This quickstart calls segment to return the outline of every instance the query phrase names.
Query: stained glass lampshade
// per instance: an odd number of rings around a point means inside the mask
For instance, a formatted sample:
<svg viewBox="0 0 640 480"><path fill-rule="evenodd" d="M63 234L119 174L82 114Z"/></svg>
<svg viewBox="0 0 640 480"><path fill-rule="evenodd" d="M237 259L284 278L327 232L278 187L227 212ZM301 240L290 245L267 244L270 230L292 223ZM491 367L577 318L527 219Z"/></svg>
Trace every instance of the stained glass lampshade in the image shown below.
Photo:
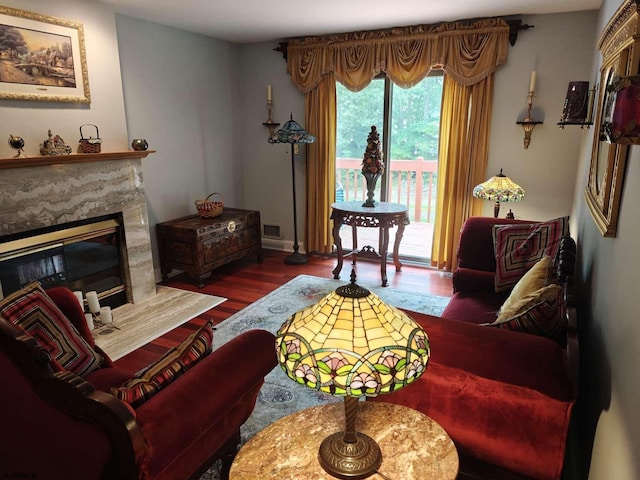
<svg viewBox="0 0 640 480"><path fill-rule="evenodd" d="M430 348L427 334L416 322L403 312L382 302L378 296L355 284L355 273L352 272L351 283L338 288L313 305L294 314L282 325L277 334L276 345L279 363L286 374L299 384L333 395L345 397L346 429L326 437L320 446L319 461L323 468L333 476L350 479L365 478L375 472L382 462L382 455L376 442L368 436L355 430L359 397L374 396L392 392L411 384L425 372L430 354Z"/></svg>
<svg viewBox="0 0 640 480"><path fill-rule="evenodd" d="M514 202L521 201L525 195L524 189L514 182L508 177L504 175L501 169L499 174L476 186L473 190L474 197L495 202L494 207L494 217L498 217L500 206L500 202Z"/></svg>
<svg viewBox="0 0 640 480"><path fill-rule="evenodd" d="M315 137L306 131L294 120L293 121L292 114L290 120L285 123L282 128L276 131L269 139L269 143L312 143L315 141Z"/></svg>

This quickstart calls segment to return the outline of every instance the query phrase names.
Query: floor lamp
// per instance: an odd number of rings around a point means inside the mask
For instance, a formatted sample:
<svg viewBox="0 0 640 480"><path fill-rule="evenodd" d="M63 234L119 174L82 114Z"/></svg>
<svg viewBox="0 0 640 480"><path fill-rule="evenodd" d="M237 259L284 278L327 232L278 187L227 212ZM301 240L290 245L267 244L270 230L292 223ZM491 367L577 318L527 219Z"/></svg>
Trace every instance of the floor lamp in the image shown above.
<svg viewBox="0 0 640 480"><path fill-rule="evenodd" d="M294 145L302 143L314 143L315 137L307 132L293 119L292 114L290 120L285 123L282 128L277 131L273 135L269 137L269 143L287 143L291 144L291 160L292 180L293 202L294 238L293 253L285 257L285 263L290 264L305 264L308 260L307 256L299 253L298 237L297 232L297 220L296 197L294 151Z"/></svg>

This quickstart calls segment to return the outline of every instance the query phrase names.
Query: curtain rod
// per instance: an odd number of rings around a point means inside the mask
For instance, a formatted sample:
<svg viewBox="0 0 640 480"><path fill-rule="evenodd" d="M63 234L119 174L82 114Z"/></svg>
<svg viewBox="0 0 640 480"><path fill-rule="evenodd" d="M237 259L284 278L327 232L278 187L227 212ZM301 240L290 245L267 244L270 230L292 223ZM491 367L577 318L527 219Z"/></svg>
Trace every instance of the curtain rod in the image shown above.
<svg viewBox="0 0 640 480"><path fill-rule="evenodd" d="M527 30L534 27L534 25L523 24L521 19L505 19L505 21L508 25L510 30L509 33L509 41L511 46L515 46L518 36L518 32ZM284 42L279 42L279 46L273 49L275 51L281 52L286 62L287 58L287 53L289 41L282 41ZM469 20L469 22L480 20L478 19Z"/></svg>

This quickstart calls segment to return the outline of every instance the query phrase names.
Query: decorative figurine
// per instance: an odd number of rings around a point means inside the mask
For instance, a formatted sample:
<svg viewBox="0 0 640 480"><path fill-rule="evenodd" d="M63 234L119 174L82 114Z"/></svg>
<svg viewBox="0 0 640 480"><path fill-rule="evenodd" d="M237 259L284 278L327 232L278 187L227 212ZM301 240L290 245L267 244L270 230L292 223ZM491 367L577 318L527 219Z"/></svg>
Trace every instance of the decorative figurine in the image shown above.
<svg viewBox="0 0 640 480"><path fill-rule="evenodd" d="M8 142L10 147L18 152L13 158L26 158L27 156L25 155L23 150L25 143L22 137L10 134Z"/></svg>
<svg viewBox="0 0 640 480"><path fill-rule="evenodd" d="M132 146L133 150L138 151L142 151L147 150L148 146L147 140L143 139L133 139L131 146Z"/></svg>
<svg viewBox="0 0 640 480"><path fill-rule="evenodd" d="M367 198L362 207L373 207L376 205L374 199L375 190L377 181L384 171L384 164L382 160L382 151L380 139L376 126L371 126L371 130L367 139L367 146L363 158L361 171L366 180L367 190Z"/></svg>
<svg viewBox="0 0 640 480"><path fill-rule="evenodd" d="M51 156L60 155L67 155L71 154L72 150L71 146L66 145L63 139L59 135L53 136L51 131L49 128L48 133L48 139L44 140L40 145L40 151L41 155Z"/></svg>

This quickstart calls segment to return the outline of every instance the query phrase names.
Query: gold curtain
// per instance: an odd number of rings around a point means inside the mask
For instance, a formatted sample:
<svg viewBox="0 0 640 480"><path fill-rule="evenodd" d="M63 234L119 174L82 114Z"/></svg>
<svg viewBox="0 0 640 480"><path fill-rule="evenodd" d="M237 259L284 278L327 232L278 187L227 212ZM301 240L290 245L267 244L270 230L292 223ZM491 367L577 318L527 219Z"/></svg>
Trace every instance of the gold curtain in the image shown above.
<svg viewBox="0 0 640 480"><path fill-rule="evenodd" d="M481 213L482 207L481 202L473 198L472 193L473 187L484 180L487 162L493 92L493 74L480 82L470 86L462 85L448 75L444 79L439 152L437 200L438 210L435 223L431 260L432 265L440 269L453 270L457 265L457 248L460 229L467 218Z"/></svg>
<svg viewBox="0 0 640 480"><path fill-rule="evenodd" d="M305 250L308 252L331 253L333 243L330 216L330 206L335 200L336 136L336 85L333 75L329 74L323 78L317 87L305 95L305 122L307 130L316 136L317 141L307 145L306 208Z"/></svg>
<svg viewBox="0 0 640 480"><path fill-rule="evenodd" d="M507 61L509 26L501 19L483 19L475 21L427 25L297 39L289 42L287 50L287 70L297 88L304 93L307 130L316 136L316 143L309 146L305 248L309 251L329 252L333 241L327 234L330 230L330 202L334 198L335 170L336 101L335 92L325 82L338 81L353 91L359 91L368 85L378 73L383 72L397 85L407 88L417 84L434 68L443 69L446 75L445 103L450 102L447 122L441 125L441 147L439 173L439 202L442 195L451 195L436 216L436 230L438 237L432 252L433 263L441 268L454 269L456 248L460 225L472 212L472 178L484 178L493 86L492 75L497 67ZM465 113L464 117L456 118L461 113Z"/></svg>

